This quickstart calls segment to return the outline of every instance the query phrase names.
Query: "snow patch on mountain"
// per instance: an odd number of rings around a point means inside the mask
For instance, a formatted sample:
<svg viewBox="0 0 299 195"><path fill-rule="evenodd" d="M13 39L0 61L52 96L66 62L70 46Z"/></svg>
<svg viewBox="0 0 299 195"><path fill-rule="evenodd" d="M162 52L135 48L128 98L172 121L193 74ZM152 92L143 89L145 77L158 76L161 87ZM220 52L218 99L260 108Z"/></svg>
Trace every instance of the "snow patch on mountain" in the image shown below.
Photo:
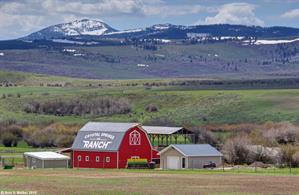
<svg viewBox="0 0 299 195"><path fill-rule="evenodd" d="M265 45L278 44L287 43L291 43L297 41L299 41L299 38L291 40L258 40L253 44L260 45Z"/></svg>
<svg viewBox="0 0 299 195"><path fill-rule="evenodd" d="M290 43L294 42L299 41L299 38L295 38L297 39L285 40L274 40L266 39L268 40L264 39L266 40L261 39L257 40L256 41L252 39L250 40L244 40L242 44L243 45L268 45L283 44Z"/></svg>
<svg viewBox="0 0 299 195"><path fill-rule="evenodd" d="M104 34L106 35L110 35L119 34L132 33L141 32L145 30L141 28L137 28L139 29L132 29L120 31L113 32L107 33Z"/></svg>
<svg viewBox="0 0 299 195"><path fill-rule="evenodd" d="M81 45L95 45L99 43L97 42L92 41L88 42L76 41L64 39L54 39L51 41L58 43L74 44Z"/></svg>
<svg viewBox="0 0 299 195"><path fill-rule="evenodd" d="M68 23L58 25L54 27L54 31L64 33L64 34L69 36L86 35L102 35L107 32L111 31L112 28L110 27L106 24L101 21L96 20L92 20L84 19L82 20L78 20Z"/></svg>
<svg viewBox="0 0 299 195"><path fill-rule="evenodd" d="M106 34L104 33L116 32L118 31L114 29L105 23L99 20L94 20L85 19L81 20L76 20L72 22L54 25L41 30L37 32L33 33L26 37L20 39L25 40L40 40L45 39L49 40L58 39L67 39L67 37L74 36L100 36Z"/></svg>

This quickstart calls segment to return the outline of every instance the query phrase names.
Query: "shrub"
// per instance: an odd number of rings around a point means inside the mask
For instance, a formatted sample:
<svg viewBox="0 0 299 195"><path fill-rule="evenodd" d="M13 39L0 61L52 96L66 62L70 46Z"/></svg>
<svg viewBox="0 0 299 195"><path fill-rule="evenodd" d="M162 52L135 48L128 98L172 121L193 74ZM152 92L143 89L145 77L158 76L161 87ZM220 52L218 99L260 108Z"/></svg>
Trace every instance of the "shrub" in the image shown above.
<svg viewBox="0 0 299 195"><path fill-rule="evenodd" d="M162 126L175 126L177 125L175 121L169 117L167 116L158 116L160 117L156 117L147 122L144 122L144 125Z"/></svg>
<svg viewBox="0 0 299 195"><path fill-rule="evenodd" d="M109 115L118 114L126 114L131 112L131 108L130 104L128 100L123 98L103 97L96 97L94 98L88 98L84 100L77 99L69 100L70 101L62 100L58 100L50 101L42 103L35 101L30 102L24 107L24 111L28 113L49 114L61 116L59 115L82 115L105 116Z"/></svg>
<svg viewBox="0 0 299 195"><path fill-rule="evenodd" d="M54 143L55 136L54 129L50 128L46 128L38 131L35 131L31 136L31 142L33 147L51 147L55 146Z"/></svg>
<svg viewBox="0 0 299 195"><path fill-rule="evenodd" d="M22 138L23 134L22 128L20 126L16 125L13 124L13 125L8 126L6 130L7 131L11 133L16 136L18 137L16 138Z"/></svg>
<svg viewBox="0 0 299 195"><path fill-rule="evenodd" d="M299 165L299 151L295 152L292 156L292 160L294 165L298 167Z"/></svg>
<svg viewBox="0 0 299 195"><path fill-rule="evenodd" d="M267 139L273 144L275 145L280 144L292 144L298 142L299 138L299 128L289 123L278 123L280 124L276 126L269 129L267 129L263 130L263 136Z"/></svg>
<svg viewBox="0 0 299 195"><path fill-rule="evenodd" d="M258 162L276 164L280 164L282 159L282 153L280 148L276 147L267 147L260 145L248 145L247 148L249 151L248 159L248 163L254 162Z"/></svg>
<svg viewBox="0 0 299 195"><path fill-rule="evenodd" d="M58 136L55 140L54 144L56 145L54 146L61 147L71 147L75 137L72 135L60 135L62 136Z"/></svg>
<svg viewBox="0 0 299 195"><path fill-rule="evenodd" d="M74 125L52 124L52 125L42 128L40 128L36 126L29 126L25 128L24 129L24 140L30 145L34 147L70 147L74 139L74 135L79 127L80 126Z"/></svg>
<svg viewBox="0 0 299 195"><path fill-rule="evenodd" d="M217 147L219 143L218 139L217 139L211 131L208 131L204 129L199 129L201 130L196 129L198 130L193 130L193 131L195 134L195 142L198 143L206 143L211 145L215 147Z"/></svg>
<svg viewBox="0 0 299 195"><path fill-rule="evenodd" d="M151 104L147 106L146 106L145 110L148 112L158 112L158 107L155 105Z"/></svg>
<svg viewBox="0 0 299 195"><path fill-rule="evenodd" d="M228 163L239 164L249 163L248 160L249 155L249 151L247 146L250 145L250 140L245 136L240 135L233 138L228 139L223 146L222 151L226 160Z"/></svg>
<svg viewBox="0 0 299 195"><path fill-rule="evenodd" d="M296 157L295 153L296 154L299 150L298 147L290 144L285 145L281 146L282 152L282 163L288 166L293 166L297 163L294 162L294 157Z"/></svg>
<svg viewBox="0 0 299 195"><path fill-rule="evenodd" d="M2 133L1 137L1 141L4 146L7 147L16 147L18 143L18 139L17 136L10 132L6 131L7 132Z"/></svg>

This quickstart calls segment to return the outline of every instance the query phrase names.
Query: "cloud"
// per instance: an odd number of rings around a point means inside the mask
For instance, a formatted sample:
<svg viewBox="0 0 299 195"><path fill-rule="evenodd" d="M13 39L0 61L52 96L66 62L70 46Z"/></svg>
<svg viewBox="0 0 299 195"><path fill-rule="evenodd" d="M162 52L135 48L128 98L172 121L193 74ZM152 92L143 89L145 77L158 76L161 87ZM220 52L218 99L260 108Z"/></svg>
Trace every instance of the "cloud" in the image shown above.
<svg viewBox="0 0 299 195"><path fill-rule="evenodd" d="M247 3L232 3L228 4L225 4L218 8L218 13L214 16L210 17L206 17L204 21L200 20L195 23L197 24L227 24L225 23L232 24L255 25L264 26L264 22L262 20L255 16L255 6L251 4Z"/></svg>
<svg viewBox="0 0 299 195"><path fill-rule="evenodd" d="M168 5L160 4L159 6L155 5L145 5L143 8L143 12L145 15L152 16L156 15L157 16L161 16L165 17L172 16L179 16L191 14L206 13L213 12L217 11L212 7L208 7L200 5Z"/></svg>
<svg viewBox="0 0 299 195"><path fill-rule="evenodd" d="M59 14L71 14L92 15L96 15L103 16L108 14L109 15L118 15L137 14L135 13L142 9L140 9L143 5L142 1L138 0L101 0L89 2L87 1L73 1L53 0L44 0L46 1L42 1L42 7L44 10L53 12Z"/></svg>
<svg viewBox="0 0 299 195"><path fill-rule="evenodd" d="M289 11L284 13L284 14L281 15L282 18L289 18L290 19L299 18L299 9L291 9L293 10L289 10Z"/></svg>

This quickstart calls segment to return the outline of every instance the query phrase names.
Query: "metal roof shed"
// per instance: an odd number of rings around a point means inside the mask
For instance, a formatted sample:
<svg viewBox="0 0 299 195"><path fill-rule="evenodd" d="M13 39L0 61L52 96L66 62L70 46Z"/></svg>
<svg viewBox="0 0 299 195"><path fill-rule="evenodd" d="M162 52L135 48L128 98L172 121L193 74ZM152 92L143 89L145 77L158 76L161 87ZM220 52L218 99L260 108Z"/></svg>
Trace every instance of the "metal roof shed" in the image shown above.
<svg viewBox="0 0 299 195"><path fill-rule="evenodd" d="M176 127L156 126L142 126L143 129L147 132L152 143L152 144L163 148L171 144L175 144L184 143L184 144L191 143L195 143L195 136L194 132L183 127Z"/></svg>
<svg viewBox="0 0 299 195"><path fill-rule="evenodd" d="M198 168L203 168L204 165L209 163L212 162L216 164L216 166L220 166L222 163L222 157L223 155L215 148L208 144L174 144L167 147L158 153L160 156L161 168L166 169L176 169L193 168L191 169Z"/></svg>
<svg viewBox="0 0 299 195"><path fill-rule="evenodd" d="M69 162L70 158L67 156L53 152L25 152L24 154L25 166L29 168L68 168L69 166Z"/></svg>

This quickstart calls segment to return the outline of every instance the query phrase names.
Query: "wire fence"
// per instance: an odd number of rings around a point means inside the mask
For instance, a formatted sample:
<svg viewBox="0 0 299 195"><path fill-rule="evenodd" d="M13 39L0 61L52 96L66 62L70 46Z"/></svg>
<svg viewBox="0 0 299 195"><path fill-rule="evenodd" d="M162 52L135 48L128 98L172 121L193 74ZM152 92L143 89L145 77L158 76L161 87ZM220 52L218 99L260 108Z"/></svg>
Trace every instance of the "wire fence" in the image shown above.
<svg viewBox="0 0 299 195"><path fill-rule="evenodd" d="M256 174L263 174L268 175L266 174L281 175L299 175L299 168L297 167L281 167L273 166L265 168L252 166L241 166L236 165L238 166L228 167L220 167L213 169L204 169L199 171L205 172L222 173L242 174L251 174L249 173Z"/></svg>

